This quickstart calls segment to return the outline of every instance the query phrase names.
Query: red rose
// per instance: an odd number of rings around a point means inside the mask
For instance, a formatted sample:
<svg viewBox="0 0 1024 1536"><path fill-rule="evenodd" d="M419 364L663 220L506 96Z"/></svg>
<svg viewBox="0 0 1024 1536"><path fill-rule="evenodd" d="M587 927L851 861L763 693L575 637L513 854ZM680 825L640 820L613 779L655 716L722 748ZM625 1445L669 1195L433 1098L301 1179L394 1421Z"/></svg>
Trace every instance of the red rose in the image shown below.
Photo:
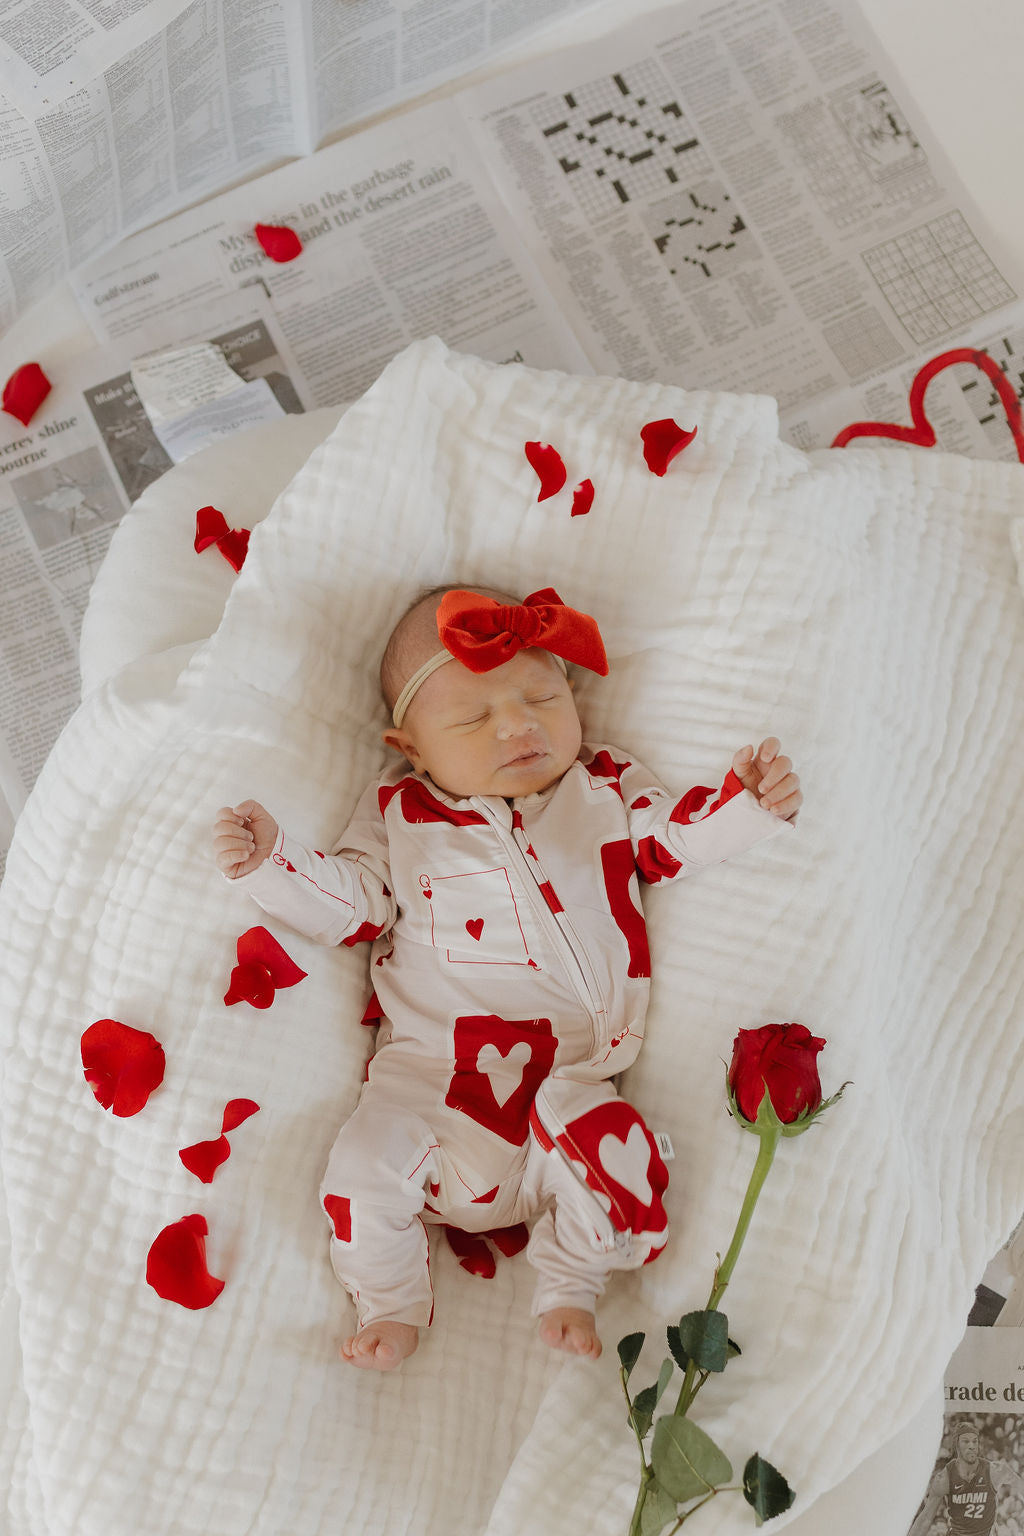
<svg viewBox="0 0 1024 1536"><path fill-rule="evenodd" d="M755 1122L767 1084L771 1104L782 1124L791 1124L801 1115L814 1113L823 1101L816 1057L826 1043L823 1039L812 1036L806 1027L798 1023L769 1024L757 1029L740 1030L735 1038L732 1061L728 1073L728 1085L741 1115L748 1121Z"/></svg>

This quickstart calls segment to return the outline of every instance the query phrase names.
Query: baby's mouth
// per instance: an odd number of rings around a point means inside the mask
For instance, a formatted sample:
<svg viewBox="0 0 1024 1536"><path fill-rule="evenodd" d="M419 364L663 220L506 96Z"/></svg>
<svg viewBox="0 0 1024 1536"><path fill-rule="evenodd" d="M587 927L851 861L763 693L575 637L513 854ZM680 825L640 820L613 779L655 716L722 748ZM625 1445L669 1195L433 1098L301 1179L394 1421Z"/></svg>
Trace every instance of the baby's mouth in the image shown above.
<svg viewBox="0 0 1024 1536"><path fill-rule="evenodd" d="M504 765L506 768L522 766L527 766L540 759L546 755L542 749L535 748L519 754L515 757L507 761Z"/></svg>

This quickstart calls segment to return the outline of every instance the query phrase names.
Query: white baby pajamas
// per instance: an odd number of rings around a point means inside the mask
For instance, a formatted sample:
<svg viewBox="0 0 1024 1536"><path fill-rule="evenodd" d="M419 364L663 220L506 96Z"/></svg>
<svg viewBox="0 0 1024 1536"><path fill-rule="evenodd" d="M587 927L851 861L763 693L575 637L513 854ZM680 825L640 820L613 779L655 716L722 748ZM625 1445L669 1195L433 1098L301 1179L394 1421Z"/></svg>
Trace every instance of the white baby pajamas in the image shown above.
<svg viewBox="0 0 1024 1536"><path fill-rule="evenodd" d="M651 968L637 879L655 883L725 860L788 825L761 808L731 771L719 791L698 787L677 801L645 769L614 748L585 746L562 780L545 791L516 800L451 797L401 764L368 788L333 853L307 850L282 831L272 854L257 870L235 882L269 913L324 944L369 942L374 993L366 1018L379 1017L377 1045L357 1107L336 1140L320 1190L332 1226L331 1254L336 1273L355 1301L360 1326L387 1318L426 1326L434 1309L424 1222L440 1222L469 1233L495 1232L536 1216L527 1255L538 1274L534 1313L570 1305L592 1310L610 1269L636 1267L659 1254L668 1234L661 1199L668 1173L641 1115L616 1094L611 1078L633 1063L642 1042Z"/></svg>

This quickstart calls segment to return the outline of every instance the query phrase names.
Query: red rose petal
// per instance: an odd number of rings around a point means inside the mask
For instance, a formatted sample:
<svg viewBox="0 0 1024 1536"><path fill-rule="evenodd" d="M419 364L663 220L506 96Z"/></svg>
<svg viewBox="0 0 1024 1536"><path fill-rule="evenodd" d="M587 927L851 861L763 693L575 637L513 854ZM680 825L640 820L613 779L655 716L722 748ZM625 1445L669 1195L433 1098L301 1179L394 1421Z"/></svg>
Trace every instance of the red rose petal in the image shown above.
<svg viewBox="0 0 1024 1536"><path fill-rule="evenodd" d="M142 1109L153 1091L162 1083L165 1070L165 1055L162 1047L152 1034L132 1028L112 1019L101 1019L89 1026L82 1034L80 1046L84 1074L98 1102L118 1117L130 1117Z"/></svg>
<svg viewBox="0 0 1024 1536"><path fill-rule="evenodd" d="M236 1128L249 1118L260 1110L260 1106L254 1101L242 1098L230 1100L225 1108L222 1123L222 1132L226 1133Z"/></svg>
<svg viewBox="0 0 1024 1536"><path fill-rule="evenodd" d="M663 476L672 460L692 442L697 434L697 428L687 431L682 429L671 417L648 423L640 430L645 461L653 474Z"/></svg>
<svg viewBox="0 0 1024 1536"><path fill-rule="evenodd" d="M296 984L308 975L294 962L276 939L265 927L255 926L241 935L237 942L238 961L243 965L253 963L263 966L269 973L275 987L286 988Z"/></svg>
<svg viewBox="0 0 1024 1536"><path fill-rule="evenodd" d="M204 1183L211 1183L217 1168L229 1157L231 1149L226 1136L222 1135L216 1139L198 1142L180 1150L178 1155L184 1166Z"/></svg>
<svg viewBox="0 0 1024 1536"><path fill-rule="evenodd" d="M470 1273L486 1279L492 1279L496 1273L496 1263L493 1255L482 1237L445 1224L444 1231L449 1245L458 1258L459 1264Z"/></svg>
<svg viewBox="0 0 1024 1536"><path fill-rule="evenodd" d="M574 492L573 501L570 515L573 517L587 514L591 509L594 500L595 490L593 483L590 479L585 479L578 484Z"/></svg>
<svg viewBox="0 0 1024 1536"><path fill-rule="evenodd" d="M229 531L228 525L223 513L210 504L197 510L196 515L196 531L194 546L197 553L201 553L210 545L215 543Z"/></svg>
<svg viewBox="0 0 1024 1536"><path fill-rule="evenodd" d="M271 1006L275 995L274 983L267 968L253 963L236 965L231 972L229 988L223 999L225 1005L231 1006L239 1002L248 1002L251 1006L262 1009Z"/></svg>
<svg viewBox="0 0 1024 1536"><path fill-rule="evenodd" d="M257 223L254 228L254 233L260 245L271 260L281 263L289 262L297 257L303 250L302 242L296 232L291 227Z"/></svg>
<svg viewBox="0 0 1024 1536"><path fill-rule="evenodd" d="M230 529L223 514L212 505L198 509L196 516L196 533L193 545L197 553L201 553L212 545L216 546L223 557L236 572L240 570L247 554L250 535L249 529Z"/></svg>
<svg viewBox="0 0 1024 1536"><path fill-rule="evenodd" d="M38 408L51 390L51 385L39 364L32 362L19 366L6 382L2 394L2 411L11 415L27 426Z"/></svg>
<svg viewBox="0 0 1024 1536"><path fill-rule="evenodd" d="M541 486L537 499L539 503L560 491L566 482L567 474L564 464L556 449L538 442L527 442L524 450L528 461L540 479Z"/></svg>
<svg viewBox="0 0 1024 1536"><path fill-rule="evenodd" d="M200 1214L191 1214L162 1229L149 1249L146 1273L147 1282L161 1297L193 1310L209 1307L223 1289L225 1282L210 1275L206 1264L205 1239L208 1229L206 1219Z"/></svg>

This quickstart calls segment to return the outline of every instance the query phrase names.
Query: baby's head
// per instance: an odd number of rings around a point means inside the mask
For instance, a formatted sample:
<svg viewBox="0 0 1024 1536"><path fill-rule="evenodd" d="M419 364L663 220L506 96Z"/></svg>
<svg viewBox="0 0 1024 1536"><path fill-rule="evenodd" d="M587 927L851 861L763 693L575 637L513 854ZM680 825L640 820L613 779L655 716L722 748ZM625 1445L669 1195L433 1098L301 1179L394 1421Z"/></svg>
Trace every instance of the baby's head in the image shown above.
<svg viewBox="0 0 1024 1536"><path fill-rule="evenodd" d="M545 790L562 777L578 756L582 729L562 660L541 644L509 643L503 622L524 611L516 598L490 588L475 587L471 590L438 588L420 597L399 621L391 635L381 665L381 683L387 705L393 711L394 727L384 732L384 742L405 755L416 772L428 775L439 788L457 797L486 796L517 798ZM471 635L464 651L472 666L441 645L439 608L447 646L459 650L463 614L475 606L486 609L482 636ZM596 624L565 609L578 630L591 626L597 643L588 637L583 648L607 670ZM503 633L510 659L495 663L487 652ZM545 592L537 598L558 597Z"/></svg>

